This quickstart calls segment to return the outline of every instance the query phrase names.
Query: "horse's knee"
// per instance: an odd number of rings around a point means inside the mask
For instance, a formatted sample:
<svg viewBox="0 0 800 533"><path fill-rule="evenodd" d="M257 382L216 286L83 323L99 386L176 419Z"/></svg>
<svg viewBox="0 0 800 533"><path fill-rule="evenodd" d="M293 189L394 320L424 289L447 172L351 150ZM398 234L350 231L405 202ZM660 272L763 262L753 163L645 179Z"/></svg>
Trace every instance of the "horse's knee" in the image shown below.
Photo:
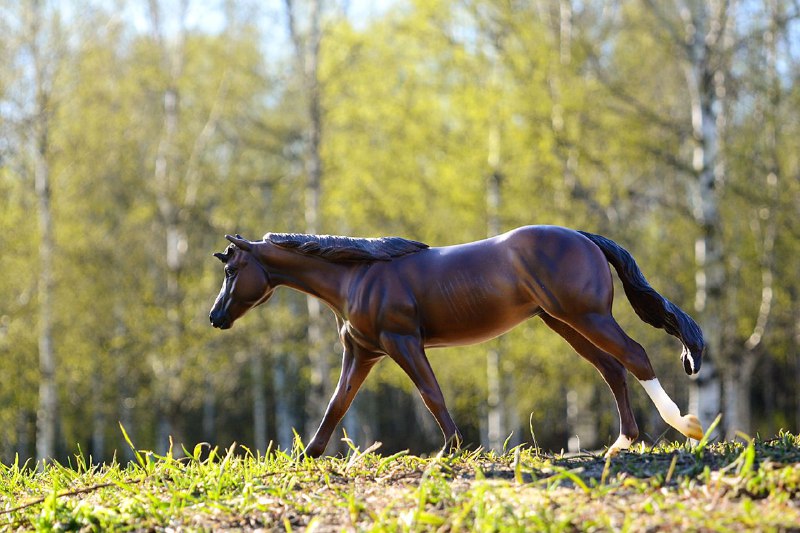
<svg viewBox="0 0 800 533"><path fill-rule="evenodd" d="M639 379L650 379L654 376L651 364L643 347L629 337L610 314L594 313L589 313L573 318L568 323L593 344L601 350L611 355Z"/></svg>
<svg viewBox="0 0 800 533"><path fill-rule="evenodd" d="M653 379L655 375L652 365L646 352L642 346L629 338L626 347L626 348L620 361L628 371L630 371L639 381Z"/></svg>
<svg viewBox="0 0 800 533"><path fill-rule="evenodd" d="M643 381L650 380L655 378L655 374L651 364L648 360L642 361L644 362L637 361L632 365L628 367L630 371L639 381Z"/></svg>

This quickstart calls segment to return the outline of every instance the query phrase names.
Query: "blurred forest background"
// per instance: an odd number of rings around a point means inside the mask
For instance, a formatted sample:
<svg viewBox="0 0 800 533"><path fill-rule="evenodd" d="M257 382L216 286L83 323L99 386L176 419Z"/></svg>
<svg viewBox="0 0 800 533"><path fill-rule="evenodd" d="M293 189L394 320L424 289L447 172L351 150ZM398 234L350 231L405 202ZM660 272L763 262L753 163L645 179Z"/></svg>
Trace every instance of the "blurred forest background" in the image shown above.
<svg viewBox="0 0 800 533"><path fill-rule="evenodd" d="M331 312L287 289L226 332L211 329L206 316L222 282L221 264L210 256L226 247L225 232L256 239L268 231L407 237L435 246L470 241L526 224L560 224L609 236L631 251L655 288L696 317L705 331L710 351L699 380L683 375L678 341L638 321L619 290L614 312L625 329L646 348L667 391L707 423L723 412L720 436L800 430L800 6L797 0L454 0L92 1L0 0L0 460L70 456L79 449L99 461L129 456L117 422L122 423L137 446L164 452L172 435L177 447L204 441L224 446L236 441L255 450L291 446L294 433L310 438L335 383L341 353ZM615 440L619 425L612 397L598 373L536 318L497 340L477 346L428 352L454 416L469 444L496 447L528 441L552 450L601 447ZM372 374L342 425L359 447L381 440L385 451L431 452L441 445L440 432L405 375L386 360ZM644 439L677 438L631 378L638 420Z"/></svg>

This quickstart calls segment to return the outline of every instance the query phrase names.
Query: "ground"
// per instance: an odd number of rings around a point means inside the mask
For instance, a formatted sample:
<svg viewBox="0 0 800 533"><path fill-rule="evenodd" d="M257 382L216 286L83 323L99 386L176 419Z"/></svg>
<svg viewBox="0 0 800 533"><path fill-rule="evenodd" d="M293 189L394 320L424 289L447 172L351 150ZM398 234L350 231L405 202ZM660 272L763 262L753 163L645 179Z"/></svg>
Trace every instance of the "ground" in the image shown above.
<svg viewBox="0 0 800 533"><path fill-rule="evenodd" d="M264 456L234 445L223 451L200 446L180 458L136 450L136 461L127 465L92 465L78 455L68 466L52 463L38 470L17 464L0 467L0 530L91 530L124 529L155 531L192 530L431 531L573 531L577 530L652 531L696 530L705 531L800 531L800 437L783 433L772 439L743 440L710 444L664 443L654 447L638 445L607 460L601 452L568 456L548 454L534 448L516 448L500 454L477 451L422 458L402 453L384 458L377 444L362 452L353 446L347 456L305 459L298 444L293 452L271 452Z"/></svg>

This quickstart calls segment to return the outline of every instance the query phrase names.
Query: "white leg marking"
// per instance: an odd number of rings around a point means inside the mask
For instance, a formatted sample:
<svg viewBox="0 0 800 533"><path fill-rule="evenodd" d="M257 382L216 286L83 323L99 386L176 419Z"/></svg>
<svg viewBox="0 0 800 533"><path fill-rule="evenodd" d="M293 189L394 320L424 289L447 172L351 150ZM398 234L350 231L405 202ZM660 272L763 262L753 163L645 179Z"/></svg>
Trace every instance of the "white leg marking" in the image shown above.
<svg viewBox="0 0 800 533"><path fill-rule="evenodd" d="M605 455L606 458L611 457L623 450L628 450L632 443L634 441L622 434L620 434L615 442L610 446Z"/></svg>
<svg viewBox="0 0 800 533"><path fill-rule="evenodd" d="M667 394L662 387L657 378L653 378L652 380L639 381L655 405L662 418L670 425L683 433L687 432L687 425L681 416L679 408Z"/></svg>
<svg viewBox="0 0 800 533"><path fill-rule="evenodd" d="M633 444L633 440L622 434L620 434L616 440L611 446L612 449L627 449Z"/></svg>

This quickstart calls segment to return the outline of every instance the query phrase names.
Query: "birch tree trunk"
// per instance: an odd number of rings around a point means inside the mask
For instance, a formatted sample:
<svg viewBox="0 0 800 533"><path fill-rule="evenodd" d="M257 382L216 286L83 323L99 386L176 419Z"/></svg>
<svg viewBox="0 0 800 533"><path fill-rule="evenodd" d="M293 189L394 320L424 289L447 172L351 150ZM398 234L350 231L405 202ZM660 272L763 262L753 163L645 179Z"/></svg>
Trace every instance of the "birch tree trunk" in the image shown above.
<svg viewBox="0 0 800 533"><path fill-rule="evenodd" d="M291 357L285 354L275 354L272 376L273 382L272 386L275 398L275 418L277 441L277 447L284 450L291 449L293 441L293 431L296 427L297 423L293 410L291 398L294 391L290 384L296 373Z"/></svg>
<svg viewBox="0 0 800 533"><path fill-rule="evenodd" d="M720 411L722 388L718 367L723 364L725 339L723 334L724 290L726 279L721 216L719 210L719 191L724 181L724 167L719 148L725 76L721 61L724 32L726 28L727 4L723 2L713 2L711 7L703 2L682 5L679 10L684 26L683 31L684 43L676 43L684 49L683 69L688 91L691 115L693 153L691 167L694 173L690 188L694 205L693 214L700 231L695 243L696 281L695 306L706 341L706 352L701 370L690 386L689 412L697 413L703 427L708 427Z"/></svg>
<svg viewBox="0 0 800 533"><path fill-rule="evenodd" d="M105 455L106 441L105 437L106 423L107 418L104 403L103 393L104 387L104 376L98 369L94 369L92 376L92 387L91 400L93 405L92 420L91 455L93 460L101 462L105 460Z"/></svg>
<svg viewBox="0 0 800 533"><path fill-rule="evenodd" d="M177 139L179 124L179 95L177 83L183 67L183 44L185 23L186 1L181 2L180 20L174 44L168 43L163 28L163 13L157 0L150 0L150 13L153 35L161 51L163 65L167 73L167 84L163 92L163 123L154 165L154 191L164 238L163 258L165 256L164 285L165 326L162 335L166 342L159 342L159 349L169 352L181 336L182 328L180 308L181 297L178 277L182 266L182 256L185 251L186 241L178 220L178 209L174 195L177 185ZM170 435L174 434L174 396L179 393L175 386L179 372L179 361L169 353L160 353L153 362L158 405L156 441L156 448L161 454L166 452Z"/></svg>
<svg viewBox="0 0 800 533"><path fill-rule="evenodd" d="M37 122L34 174L40 232L39 259L40 270L39 279L39 369L40 373L39 392L39 405L37 413L36 436L37 460L46 461L54 456L57 430L57 415L56 358L53 345L52 319L53 271L53 227L51 205L50 166L48 160L48 125L46 117L48 113L48 96L37 80L37 106L40 116Z"/></svg>
<svg viewBox="0 0 800 533"><path fill-rule="evenodd" d="M253 409L253 415L254 443L255 449L261 452L266 452L267 446L267 412L265 386L263 357L261 353L255 352L250 354L250 368L252 383Z"/></svg>
<svg viewBox="0 0 800 533"><path fill-rule="evenodd" d="M201 426L203 439L207 442L215 442L215 437L217 429L216 418L216 397L214 393L214 383L207 371L204 380L204 388L202 402ZM210 361L206 360L204 364L208 365Z"/></svg>
<svg viewBox="0 0 800 533"><path fill-rule="evenodd" d="M575 144L569 137L565 114L564 93L570 89L568 79L572 61L573 17L574 13L572 0L559 0L557 24L553 24L552 39L553 47L558 49L558 61L551 61L551 72L548 78L548 88L552 102L550 113L550 122L552 134L556 141L553 147L554 156L559 160L564 187L559 189L558 208L564 212L569 212L573 203L577 201L587 201L590 196L586 194L578 178L578 156ZM597 441L597 418L592 416L592 402L595 396L595 386L591 383L573 383L566 392L566 421L569 433L567 448L570 452L579 452L581 448L594 447Z"/></svg>
<svg viewBox="0 0 800 533"><path fill-rule="evenodd" d="M34 99L32 130L34 185L40 234L39 253L38 310L39 317L38 332L39 367L39 398L36 422L36 448L37 460L46 461L54 457L56 444L58 416L58 405L56 379L57 363L53 340L53 297L54 287L53 264L54 242L51 197L51 170L50 121L54 104L52 90L58 58L54 56L45 57L55 49L46 47L53 35L46 36L43 26L48 20L46 9L40 1L34 1L24 11L27 45L29 49L33 69Z"/></svg>
<svg viewBox="0 0 800 533"><path fill-rule="evenodd" d="M487 386L487 403L486 440L482 445L488 450L502 451L503 441L506 435L503 416L504 410L502 389L503 381L501 360L501 339L496 339L490 343L486 354ZM500 194L502 178L500 171L500 130L496 117L490 117L491 124L489 134L489 153L488 158L490 170L487 187L487 232L490 237L500 234L500 222L499 217L501 198Z"/></svg>
<svg viewBox="0 0 800 533"><path fill-rule="evenodd" d="M322 33L321 27L322 9L322 0L310 0L307 7L307 31L302 32L298 18L298 6L294 0L284 0L286 9L290 35L295 51L296 71L302 82L306 108L306 120L304 140L304 167L306 178L304 189L305 207L305 231L310 234L319 234L323 168L321 152L322 122L321 89L319 75L319 67ZM306 405L306 420L305 435L313 435L326 407L330 389L329 381L332 357L330 350L324 343L321 303L318 299L310 296L306 298L308 319L307 334L308 359L310 364L310 384Z"/></svg>
<svg viewBox="0 0 800 533"><path fill-rule="evenodd" d="M726 380L726 412L728 420L726 438L734 438L738 430L751 435L753 428L749 396L753 374L773 308L775 257L775 245L781 185L783 173L780 167L778 149L781 127L779 118L782 96L781 82L778 71L778 41L781 37L781 24L779 20L785 17L777 0L765 0L765 9L769 16L769 22L762 37L766 58L766 93L763 99L763 114L764 166L763 188L765 201L756 207L751 224L760 244L761 296L759 307L752 332L744 344L744 350L737 350Z"/></svg>
<svg viewBox="0 0 800 533"><path fill-rule="evenodd" d="M794 366L795 382L800 384L800 298L795 300L794 308L795 312L794 330L792 337L792 349L794 353ZM800 394L796 393L795 400L795 428L800 428Z"/></svg>
<svg viewBox="0 0 800 533"><path fill-rule="evenodd" d="M163 231L163 249L155 264L164 264L163 284L165 316L162 340L157 344L161 354L152 360L159 405L156 448L165 453L170 436L180 429L175 422L178 412L178 404L184 391L180 379L186 359L180 356L185 346L184 336L186 319L183 310L184 296L180 281L188 248L187 226L192 223L189 217L192 209L196 204L201 186L200 160L217 126L228 84L227 73L222 74L215 99L205 123L194 139L189 154L181 154L179 144L181 100L178 85L183 72L186 52L186 22L189 0L180 0L178 10L178 23L175 35L168 39L163 28L162 11L157 0L149 0L153 37L160 49L162 63L167 79L163 92L163 122L154 165L153 188L159 216L160 227Z"/></svg>
<svg viewBox="0 0 800 533"><path fill-rule="evenodd" d="M500 58L493 54L490 58L489 92L493 100L489 111L487 143L487 161L489 173L486 179L487 236L492 237L501 234L502 188L503 177L502 166L502 114L500 90ZM514 388L513 382L509 383L511 377L504 376L502 361L504 341L502 337L492 341L487 345L486 360L486 369L487 387L485 431L481 432L482 445L485 449L502 452L502 447L511 427L512 418L509 407L503 400L504 397L514 397L513 392L506 390L504 395L504 388ZM493 48L498 51L502 48L499 36L493 36Z"/></svg>
<svg viewBox="0 0 800 533"><path fill-rule="evenodd" d="M124 427L128 431L132 431L134 422L133 411L135 404L135 392L132 390L128 363L123 356L124 348L118 348L112 353L113 369L114 375L106 377L113 380L116 386L117 396L116 412L119 418L116 422ZM115 334L117 338L126 338L129 334L124 321L124 309L121 303L116 305L115 312L117 322ZM122 460L127 461L134 460L134 454L129 445L116 446Z"/></svg>

